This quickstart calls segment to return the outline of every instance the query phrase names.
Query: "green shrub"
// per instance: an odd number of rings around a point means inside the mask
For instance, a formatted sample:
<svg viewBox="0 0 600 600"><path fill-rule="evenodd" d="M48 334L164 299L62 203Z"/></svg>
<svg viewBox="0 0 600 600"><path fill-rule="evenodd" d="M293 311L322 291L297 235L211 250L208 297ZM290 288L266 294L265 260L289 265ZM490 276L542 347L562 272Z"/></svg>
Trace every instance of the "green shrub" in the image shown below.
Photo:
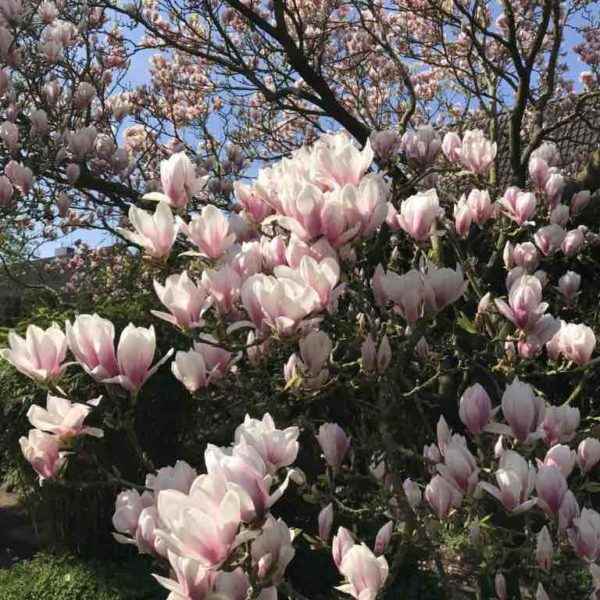
<svg viewBox="0 0 600 600"><path fill-rule="evenodd" d="M88 599L101 600L163 600L166 594L149 574L151 570L150 561L139 557L119 562L86 561L67 555L58 557L47 554L39 554L31 560L18 563L9 569L0 569L0 600L84 600Z"/></svg>

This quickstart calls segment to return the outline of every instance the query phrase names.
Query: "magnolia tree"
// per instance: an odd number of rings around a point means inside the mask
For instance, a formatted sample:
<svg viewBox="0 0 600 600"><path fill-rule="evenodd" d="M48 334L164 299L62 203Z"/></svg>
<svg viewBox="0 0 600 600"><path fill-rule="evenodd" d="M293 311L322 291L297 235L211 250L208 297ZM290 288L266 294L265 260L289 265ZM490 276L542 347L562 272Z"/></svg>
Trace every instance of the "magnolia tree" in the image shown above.
<svg viewBox="0 0 600 600"><path fill-rule="evenodd" d="M481 598L547 598L565 591L564 572L578 571L592 598L600 597L600 515L595 510L600 444L595 435L596 336L600 323L597 302L599 223L594 159L577 175L593 148L577 147L582 156L562 155L558 137L597 96L597 17L586 2L503 3L495 8L479 3L280 3L160 2L126 6L4 2L0 41L6 117L0 136L7 148L4 184L7 221L29 223L34 232L87 225L108 228L137 252L117 243L111 256L140 262L144 274L131 301L152 281L156 309L119 331L103 314L80 314L70 321L11 333L2 357L48 393L45 409L33 403L27 414L32 427L19 445L44 486L110 486L116 493L113 523L116 539L156 558L156 579L176 599L352 597L362 600L398 597L408 566L437 571L441 596L456 598L463 586L452 580L447 550L458 543L468 565L468 587ZM222 448L206 438L203 461L154 464L141 439L140 413L149 379L169 369L200 415L210 420L212 398L249 408ZM152 88L122 89L129 59L138 48L116 25L136 27L139 48L160 48L152 63ZM136 481L125 480L117 467L107 469L95 455L107 435L122 435L138 463ZM563 61L569 31L586 38L575 50L589 67L582 76L586 91L574 94ZM305 570L320 569L326 575L310 585L293 573L299 561ZM249 160L268 159L253 178L237 177ZM157 356L159 322L174 346ZM78 480L78 468L97 468L97 482ZM84 378L102 390L103 399L84 396ZM135 121L120 137L115 123L127 115ZM209 117L227 122L215 139ZM504 182L499 166L507 156L510 167ZM188 146L191 134L199 134L200 150Z"/></svg>
<svg viewBox="0 0 600 600"><path fill-rule="evenodd" d="M531 158L528 188L510 187L494 201L484 182L497 150L479 129L441 137L427 126L404 137L405 148L414 148L415 179L428 164L461 172L466 190L460 196L428 179L401 198L394 197L385 169L373 169L374 151L369 140L361 150L344 133L327 135L260 172L252 183L236 183L240 211L227 214L208 204L200 212L189 211L188 197L203 186L186 154L178 153L162 164L163 192L152 192L153 211L130 207L130 227L119 233L141 248L150 269L167 276L153 283L159 305L147 319L160 318L181 333L179 347L156 360L155 328L130 325L121 332L115 349L115 327L100 315L80 315L73 321L43 330L31 324L24 339L13 332L2 355L22 373L49 390L46 408L33 405L27 413L33 429L20 440L22 452L43 481L63 479L67 462L76 465L84 436L101 436L106 426L124 431L148 476L134 486L107 471L98 475L126 488L117 497L113 521L116 539L155 556L166 566L156 578L176 598L272 598L278 594L297 595L285 577L297 536L315 552L329 551L340 578L339 592L364 600L394 589L407 545L424 543L444 577L439 548L448 533L467 530L470 545L481 554L500 600L518 592L519 578L543 599L551 586L553 564L577 557L592 574L590 589L597 590L600 518L590 501L600 445L582 419L595 416L586 400L593 371L597 321L593 254L598 238L584 223L593 206L588 191L575 195L569 205L561 203L557 149L546 143ZM246 416L228 447L206 446L203 467L182 462L156 471L137 440L134 420L141 389L163 363L170 361L172 375L202 404L202 396L231 377L243 384L250 369L271 373L266 365L282 358L273 385L302 405L297 423L276 424L270 414ZM305 491L295 501L322 505L314 525L297 528L272 514L291 484ZM74 363L105 388L107 398L80 403L62 397L61 380ZM344 423L311 421L310 407L333 386L356 413ZM300 429L315 432L304 444L320 446L327 472L313 479L294 465L301 454ZM374 509L383 525L373 540L366 538L357 516ZM124 410L97 428L86 423L96 412L99 426L105 404L119 401ZM444 415L434 422L441 409L462 433L453 433ZM380 151L388 136L378 135L372 144ZM369 481L365 498L358 494L362 479ZM346 524L330 539L335 520ZM175 243L187 248L174 257Z"/></svg>

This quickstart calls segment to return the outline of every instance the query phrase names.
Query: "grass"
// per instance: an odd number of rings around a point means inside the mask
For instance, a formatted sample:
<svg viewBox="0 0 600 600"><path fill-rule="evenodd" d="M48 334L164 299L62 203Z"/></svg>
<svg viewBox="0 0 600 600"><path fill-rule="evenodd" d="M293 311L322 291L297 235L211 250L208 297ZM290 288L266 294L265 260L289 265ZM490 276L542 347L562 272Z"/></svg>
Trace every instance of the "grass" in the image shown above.
<svg viewBox="0 0 600 600"><path fill-rule="evenodd" d="M162 589L151 576L151 561L141 557L124 560L119 562L82 559L68 555L58 556L42 553L30 560L20 562L8 569L0 569L0 600L81 600L85 599L102 600L165 600L168 591Z"/></svg>

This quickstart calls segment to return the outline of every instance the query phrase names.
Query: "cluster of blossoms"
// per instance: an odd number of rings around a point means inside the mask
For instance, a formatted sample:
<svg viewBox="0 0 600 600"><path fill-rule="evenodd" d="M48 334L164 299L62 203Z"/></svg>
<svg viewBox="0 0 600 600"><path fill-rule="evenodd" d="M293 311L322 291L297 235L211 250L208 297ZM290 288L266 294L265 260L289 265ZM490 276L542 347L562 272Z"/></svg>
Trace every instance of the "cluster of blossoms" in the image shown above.
<svg viewBox="0 0 600 600"><path fill-rule="evenodd" d="M439 159L455 165L457 177L467 176L478 185L454 203L429 180L395 205L384 171L371 169L374 153L369 141L361 151L345 134L328 135L260 172L253 184L235 184L236 209L226 212L209 203L196 210L196 201L206 192L207 180L185 154L177 151L160 165L162 192L147 193L145 200L156 203L152 212L132 205L120 235L142 249L145 263L155 268L154 293L165 309L150 311L185 339L186 349L169 351L155 364L156 340L154 327L125 326L115 347L115 325L99 315L81 314L62 328L29 326L24 339L12 332L2 356L28 377L54 390L68 366L67 351L97 384L122 389L131 414L145 382L172 356L170 371L192 395L237 375L247 362L256 367L283 348L288 357L279 373L283 389L316 396L348 373L363 373L369 385L402 380L395 371L412 368L406 351L392 350L392 344L402 345L424 363L437 360L426 339L429 328L457 313L456 305L467 295L478 308L472 322L462 313L462 323L501 354L496 370L504 374L539 357L544 350L559 372L589 368L597 338L587 325L564 322L550 314L544 295L550 277L541 267L562 250L564 261L574 260L589 242L582 227L564 232L567 222L585 208L585 193L566 210L557 198L561 189L552 148L544 145L533 156L532 192L511 187L494 203L482 180L494 162L497 147L478 130L446 135L443 142L431 127L421 127L390 146L404 153L419 172ZM184 461L147 475L145 485L119 494L113 521L119 539L163 561L170 577L156 576L174 600L218 597L274 599L294 553L292 531L270 512L292 480L302 483L302 474L292 467L299 453L299 427L278 430L268 412L260 421L247 416L228 449L207 445L202 475ZM465 389L456 408L469 437L452 432L442 416L437 427L437 444L424 447L424 461L431 477L425 488L405 477L401 495L393 474L375 475L392 499L388 514L400 520L399 496L403 496L419 524L430 517L422 505L422 495L438 519L449 522L454 512L469 511L472 518L491 495L511 517L539 512L549 523L538 534L536 561L548 570L552 562L553 541L567 540L578 556L593 563L600 555L587 534L600 518L592 508L579 508L575 467L587 477L600 460L600 442L587 436L574 452L568 444L577 438L581 412L571 405L552 406L531 386L513 375L496 408L482 384ZM36 429L22 443L23 453L43 478L61 478L69 439L101 432L83 425L91 408L49 396L47 411L33 405L28 416ZM391 519L379 529L372 550L343 526L332 540L332 559L344 580L339 590L359 600L374 600L389 585L390 569L384 555L395 538L404 535ZM339 424L324 422L316 436L329 471L311 490L323 508L318 516L319 548L327 547L333 529L335 495L342 491L351 440ZM496 244L495 254L506 268L507 300L479 287L472 263L464 259L460 245L500 222L512 241ZM379 257L366 267L362 255L369 241L389 235L401 240L388 260ZM581 277L569 269L556 285L565 309L578 303ZM343 310L355 313L359 334L352 333L353 348L337 361ZM446 241L453 250L456 268L445 267L438 247ZM409 399L431 384L427 381L399 394ZM166 269L185 260L186 268L174 274ZM548 218L549 224L532 232L533 222ZM379 154L384 138L373 137L373 146ZM328 493L319 496L321 482L328 481ZM414 255L402 257L400 247L414 250ZM500 435L494 444L488 444L489 434ZM493 471L496 485L485 479ZM549 448L537 457L542 442Z"/></svg>
<svg viewBox="0 0 600 600"><path fill-rule="evenodd" d="M178 461L174 467L165 467L146 477L145 488L141 494L134 489L121 492L117 498L113 522L118 542L136 544L140 553L147 553L169 562L171 578L154 575L161 585L171 592L170 598L201 600L216 593L233 600L244 600L253 588L260 600L270 600L277 597L276 587L282 580L287 566L294 556L293 540L294 534L281 519L274 519L269 509L282 497L294 472L290 467L295 461L298 453L298 428L277 429L270 415L266 414L261 421L248 417L235 431L235 443L229 449L209 445L205 453L206 473L200 475L184 461Z"/></svg>

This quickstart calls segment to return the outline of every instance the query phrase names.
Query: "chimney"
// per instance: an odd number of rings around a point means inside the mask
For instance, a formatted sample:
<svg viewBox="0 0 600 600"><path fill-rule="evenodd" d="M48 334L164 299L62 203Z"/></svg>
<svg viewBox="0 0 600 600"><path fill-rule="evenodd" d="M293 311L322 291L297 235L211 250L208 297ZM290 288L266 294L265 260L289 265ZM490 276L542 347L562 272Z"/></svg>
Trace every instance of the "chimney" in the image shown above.
<svg viewBox="0 0 600 600"><path fill-rule="evenodd" d="M72 257L74 254L74 248L70 247L60 247L55 249L54 256L57 258Z"/></svg>

